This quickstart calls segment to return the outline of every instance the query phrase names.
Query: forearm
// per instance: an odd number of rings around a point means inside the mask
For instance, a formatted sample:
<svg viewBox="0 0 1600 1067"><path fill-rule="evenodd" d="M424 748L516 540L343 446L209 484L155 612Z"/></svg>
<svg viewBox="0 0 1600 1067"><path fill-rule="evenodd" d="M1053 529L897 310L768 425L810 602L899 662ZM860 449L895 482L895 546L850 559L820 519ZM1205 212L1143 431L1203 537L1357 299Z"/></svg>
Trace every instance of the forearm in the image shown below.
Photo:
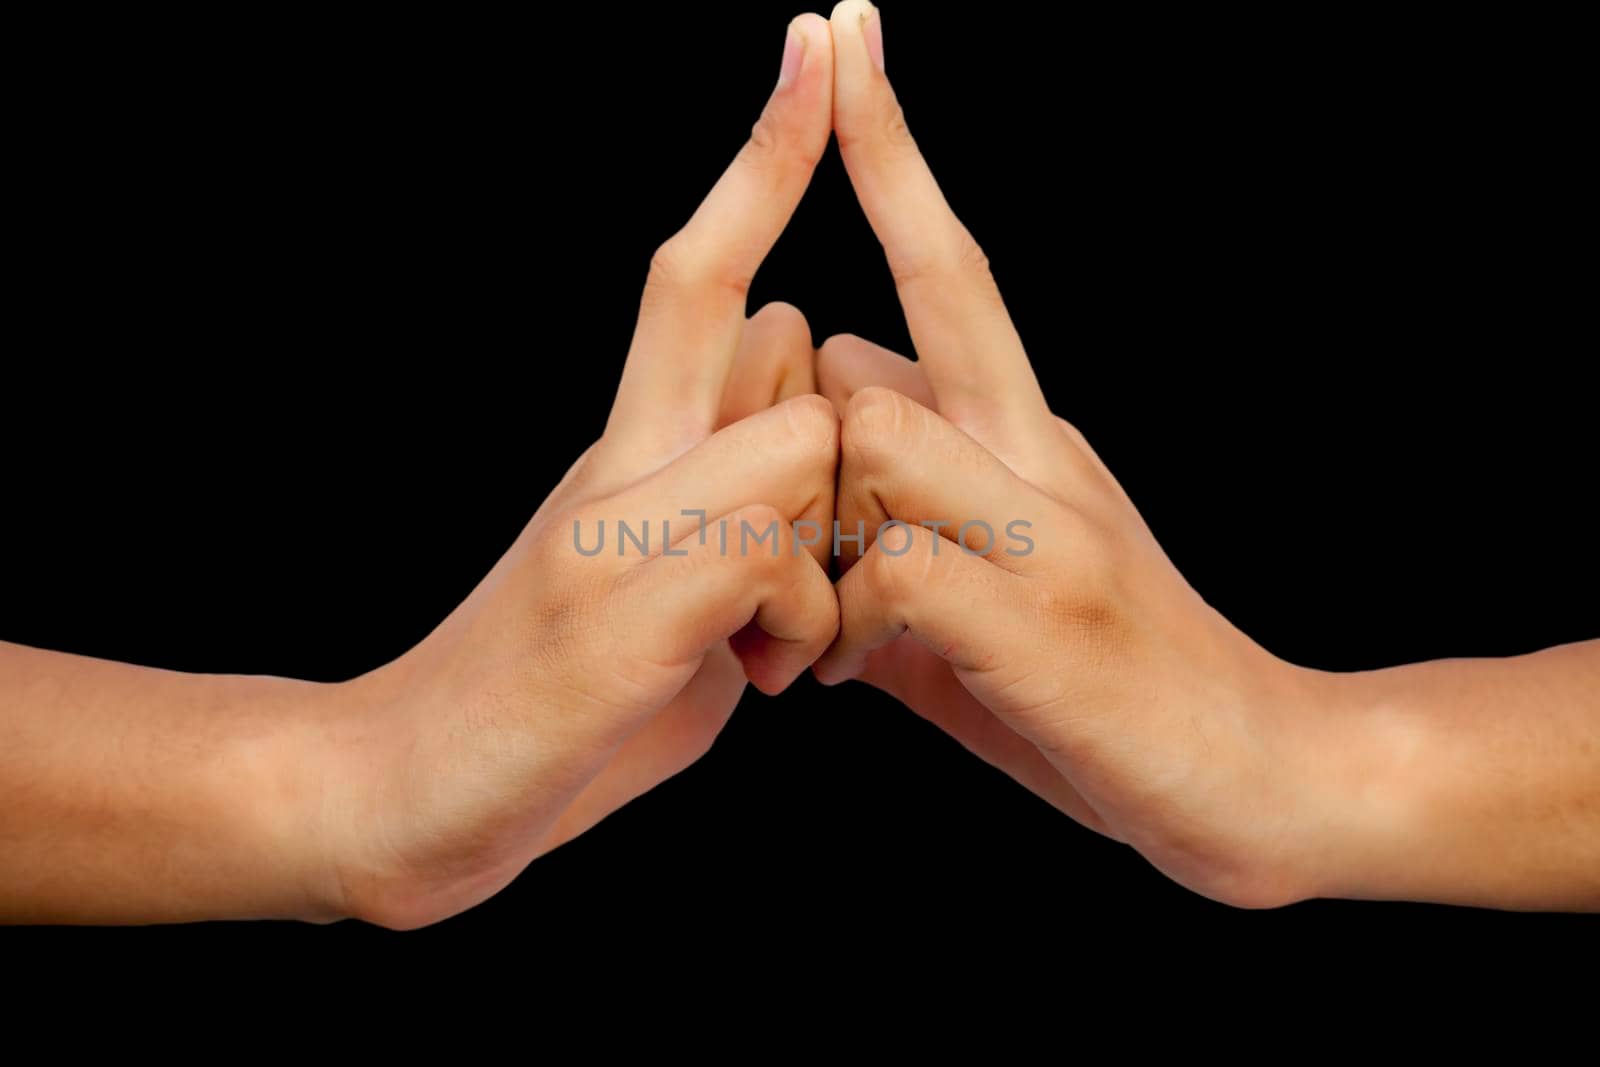
<svg viewBox="0 0 1600 1067"><path fill-rule="evenodd" d="M1323 799L1318 818L1322 861L1313 880L1317 895L1419 900L1524 909L1600 909L1600 640L1504 659L1438 661L1358 674L1319 676L1328 712L1309 743L1310 769Z"/></svg>
<svg viewBox="0 0 1600 1067"><path fill-rule="evenodd" d="M318 829L322 791L318 724L339 687L267 677L190 675L0 644L0 921L71 922L153 922L234 917L335 918L339 894Z"/></svg>

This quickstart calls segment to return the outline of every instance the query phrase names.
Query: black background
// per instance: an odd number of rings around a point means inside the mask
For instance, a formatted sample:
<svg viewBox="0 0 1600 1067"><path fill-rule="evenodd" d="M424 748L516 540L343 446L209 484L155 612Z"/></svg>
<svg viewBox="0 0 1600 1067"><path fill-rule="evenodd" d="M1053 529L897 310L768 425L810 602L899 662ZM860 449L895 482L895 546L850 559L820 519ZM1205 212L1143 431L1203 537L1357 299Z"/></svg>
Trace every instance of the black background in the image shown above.
<svg viewBox="0 0 1600 1067"><path fill-rule="evenodd" d="M650 251L684 220L740 144L775 77L788 9L740 3L711 10L566 8L513 24L434 15L423 22L70 23L30 35L8 152L8 293L0 404L0 639L186 670L349 678L404 652L461 601L605 421ZM891 2L884 17L888 61L912 129L957 209L986 248L1052 405L1089 435L1184 573L1210 601L1278 656L1326 669L1360 669L1447 655L1503 655L1600 635L1592 264L1594 248L1573 36L1558 26L1192 20L964 13ZM75 947L364 950L394 940L402 951L537 948L541 960L620 959L665 967L679 953L836 962L985 954L998 965L1193 931L1242 947L1339 953L1465 941L1589 957L1596 920L1393 904L1312 902L1269 913L1236 912L1171 885L1131 851L1082 830L885 697L860 687L825 691L807 679L773 701L751 693L708 758L537 864L488 904L416 934L278 923L0 934ZM782 298L805 310L817 340L844 330L910 350L882 258L832 149L801 209L757 280L751 306Z"/></svg>

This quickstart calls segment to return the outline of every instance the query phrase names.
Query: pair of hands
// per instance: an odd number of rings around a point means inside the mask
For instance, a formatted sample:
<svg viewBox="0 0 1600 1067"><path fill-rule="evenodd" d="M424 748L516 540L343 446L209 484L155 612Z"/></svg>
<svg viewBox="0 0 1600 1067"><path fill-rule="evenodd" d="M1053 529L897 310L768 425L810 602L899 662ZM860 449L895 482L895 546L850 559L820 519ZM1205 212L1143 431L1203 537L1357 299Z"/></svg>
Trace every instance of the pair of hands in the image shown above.
<svg viewBox="0 0 1600 1067"><path fill-rule="evenodd" d="M790 24L778 85L746 145L687 224L656 253L606 433L579 459L486 580L431 637L399 661L351 684L358 711L318 722L336 762L319 776L318 838L339 858L323 896L331 909L394 926L418 926L489 897L531 861L694 761L710 747L749 682L777 694L812 664L824 683L859 678L886 690L1081 823L1133 844L1165 871L1201 892L1247 904L1285 901L1306 888L1290 878L1260 879L1260 856L1282 848L1300 814L1269 771L1289 763L1276 712L1292 703L1296 677L1210 611L1169 564L1125 495L1079 434L1049 411L978 245L952 213L908 132L883 66L881 17L869 3L847 0L831 16L804 15ZM748 284L797 205L832 132L895 278L920 362L845 335L815 351L803 316L783 304L743 317ZM674 552L578 554L573 532L670 518ZM723 552L683 510L702 509L709 525L779 529L778 551ZM833 521L867 535L835 587L827 573ZM1023 519L1036 550L1019 557L1001 532ZM825 532L815 546L794 545L797 519ZM956 547L961 523L983 520L996 536L968 529L970 552ZM890 519L909 524L878 541L874 534Z"/></svg>
<svg viewBox="0 0 1600 1067"><path fill-rule="evenodd" d="M1221 901L1262 907L1316 895L1391 898L1514 907L1600 909L1600 640L1498 659L1453 659L1336 676L1278 662L1209 609L1170 565L1127 498L1079 434L1049 413L977 244L951 213L906 129L882 65L882 24L870 4L846 0L828 20L806 15L791 24L778 87L748 143L687 225L655 256L611 419L486 579L430 637L393 663L346 683L164 671L0 642L0 921L141 922L252 916L361 917L393 927L419 926L491 896L528 863L692 762L712 743L749 682L776 693L809 667L826 683L858 678L886 690L1069 815L1132 846L1176 880ZM890 264L920 358L916 363L849 336L815 350L799 312L777 305L744 320L747 286L802 195L831 131ZM830 581L834 526L864 534ZM648 553L622 544L622 522L651 541ZM586 555L602 522L610 528L605 552Z"/></svg>

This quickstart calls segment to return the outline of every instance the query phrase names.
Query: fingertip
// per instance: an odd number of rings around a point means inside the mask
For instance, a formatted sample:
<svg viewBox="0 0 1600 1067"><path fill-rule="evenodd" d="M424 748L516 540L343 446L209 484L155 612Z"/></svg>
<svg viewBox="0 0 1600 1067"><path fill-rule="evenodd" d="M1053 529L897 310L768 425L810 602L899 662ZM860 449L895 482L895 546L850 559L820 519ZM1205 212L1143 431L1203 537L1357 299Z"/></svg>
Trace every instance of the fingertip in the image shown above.
<svg viewBox="0 0 1600 1067"><path fill-rule="evenodd" d="M855 61L869 63L881 73L883 71L881 18L878 8L867 0L843 0L835 5L828 21L829 31L836 48L842 56L848 56L852 61L852 67L864 70Z"/></svg>
<svg viewBox="0 0 1600 1067"><path fill-rule="evenodd" d="M878 9L868 0L841 0L833 6L828 22L835 27L842 27L858 30Z"/></svg>
<svg viewBox="0 0 1600 1067"><path fill-rule="evenodd" d="M790 25L796 32L806 34L808 41L825 41L829 32L829 23L827 18L815 12L807 12L796 16L791 20Z"/></svg>
<svg viewBox="0 0 1600 1067"><path fill-rule="evenodd" d="M825 151L831 131L833 83L833 42L826 23L818 17L800 16L790 21L786 30L785 45L777 84L752 132L751 141L757 150L775 153L788 165L802 165L809 175Z"/></svg>
<svg viewBox="0 0 1600 1067"><path fill-rule="evenodd" d="M808 84L827 73L826 86L831 89L832 39L828 22L815 12L797 16L788 23L785 61L780 74L779 91ZM792 42L796 52L791 56L787 50Z"/></svg>

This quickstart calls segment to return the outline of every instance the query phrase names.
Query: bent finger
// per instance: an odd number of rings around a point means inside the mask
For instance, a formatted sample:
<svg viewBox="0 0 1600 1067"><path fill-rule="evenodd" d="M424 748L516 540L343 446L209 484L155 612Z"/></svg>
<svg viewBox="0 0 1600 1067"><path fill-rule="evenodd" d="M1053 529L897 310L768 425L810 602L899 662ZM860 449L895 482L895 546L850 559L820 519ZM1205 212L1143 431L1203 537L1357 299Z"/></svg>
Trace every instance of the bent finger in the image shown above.
<svg viewBox="0 0 1600 1067"><path fill-rule="evenodd" d="M809 326L803 314L792 305L777 302L766 305L746 322L723 395L717 425L719 429L789 398L815 392L815 353Z"/></svg>

